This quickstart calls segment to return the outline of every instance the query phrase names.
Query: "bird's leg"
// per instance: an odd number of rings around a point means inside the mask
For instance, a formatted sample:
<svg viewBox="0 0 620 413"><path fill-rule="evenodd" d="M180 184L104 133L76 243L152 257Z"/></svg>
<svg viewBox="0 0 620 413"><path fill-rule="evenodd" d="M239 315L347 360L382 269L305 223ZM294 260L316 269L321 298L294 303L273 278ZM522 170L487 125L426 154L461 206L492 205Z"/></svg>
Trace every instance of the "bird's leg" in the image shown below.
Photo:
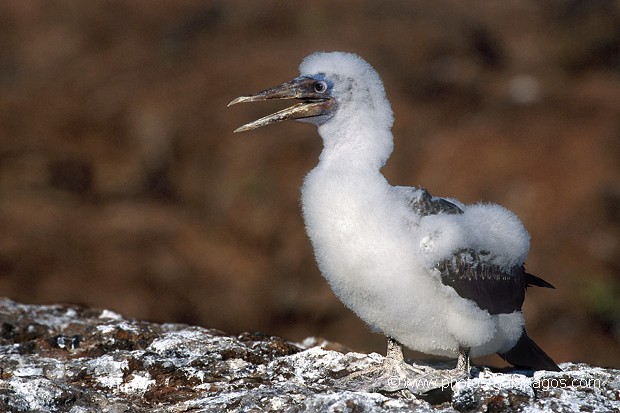
<svg viewBox="0 0 620 413"><path fill-rule="evenodd" d="M400 366L404 368L409 369L418 374L425 374L424 370L414 367L406 363L404 357L402 348L403 346L401 343L391 337L387 336L387 347L386 356L384 360L384 364L389 364L395 366Z"/></svg>
<svg viewBox="0 0 620 413"><path fill-rule="evenodd" d="M402 349L402 344L388 336L387 351L386 355L381 365L372 367L352 373L340 381L340 386L349 389L354 388L358 390L371 391L380 391L393 392L406 389L416 394L421 394L436 386L431 385L431 381L426 379L428 375L428 371L422 368L413 367L405 361Z"/></svg>
<svg viewBox="0 0 620 413"><path fill-rule="evenodd" d="M466 347L459 347L459 352L458 356L456 369L464 373L469 377L470 371L470 360L469 355L470 349Z"/></svg>
<svg viewBox="0 0 620 413"><path fill-rule="evenodd" d="M402 345L397 341L391 337L387 336L387 346L386 357L391 358L391 359L404 362L404 357L402 349Z"/></svg>

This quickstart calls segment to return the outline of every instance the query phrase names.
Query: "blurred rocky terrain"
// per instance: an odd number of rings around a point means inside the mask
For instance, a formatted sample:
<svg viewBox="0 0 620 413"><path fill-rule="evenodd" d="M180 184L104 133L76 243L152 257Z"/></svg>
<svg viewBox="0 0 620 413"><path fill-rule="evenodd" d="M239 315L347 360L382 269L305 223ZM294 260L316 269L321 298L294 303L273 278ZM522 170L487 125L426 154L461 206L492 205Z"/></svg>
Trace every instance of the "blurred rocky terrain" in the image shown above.
<svg viewBox="0 0 620 413"><path fill-rule="evenodd" d="M0 314L3 320L0 333L0 410L14 412L167 412L359 412L445 412L468 411L540 412L557 411L614 411L620 408L620 371L570 363L562 363L563 372L537 372L531 375L492 372L487 368L475 368L473 379L459 382L416 398L407 391L383 393L344 388L338 384L352 372L381 363L383 357L375 353L368 355L352 352L343 353L316 346L315 340L307 339L309 346L293 344L279 337L245 333L238 336L231 336L216 330L177 324L160 324L127 320L113 311L63 305L45 306L23 305L3 298L0 302Z"/></svg>
<svg viewBox="0 0 620 413"><path fill-rule="evenodd" d="M315 165L322 146L313 126L293 123L276 125L243 135L231 134L237 126L282 107L271 103L225 108L234 97L266 88L296 76L300 59L315 50L344 50L359 53L381 73L395 113L395 151L384 172L392 184L425 186L434 195L502 204L519 215L533 237L527 270L555 284L556 291L530 291L525 308L530 335L557 361L582 361L601 366L620 367L620 10L619 2L569 0L502 2L440 0L435 2L365 1L263 2L232 0L150 2L129 0L54 1L10 0L0 5L0 295L28 303L75 303L111 309L132 318L197 325L233 332L260 331L297 341L309 336L323 336L361 352L384 351L385 338L373 334L335 298L317 270L300 216L298 191L305 173ZM497 357L478 362L502 366Z"/></svg>

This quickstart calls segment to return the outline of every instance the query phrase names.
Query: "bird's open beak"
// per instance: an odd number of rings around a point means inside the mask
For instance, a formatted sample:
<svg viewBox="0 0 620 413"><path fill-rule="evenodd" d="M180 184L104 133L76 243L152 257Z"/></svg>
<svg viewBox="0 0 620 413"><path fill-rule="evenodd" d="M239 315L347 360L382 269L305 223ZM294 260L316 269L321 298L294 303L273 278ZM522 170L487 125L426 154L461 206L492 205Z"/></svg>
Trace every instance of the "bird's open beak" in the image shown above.
<svg viewBox="0 0 620 413"><path fill-rule="evenodd" d="M230 106L238 103L262 101L276 99L299 99L301 102L282 110L249 123L238 128L233 132L241 132L254 129L274 123L291 119L297 119L308 118L323 115L328 113L334 105L335 101L325 93L320 93L315 91L316 79L305 77L299 77L290 81L269 89L265 90L253 95L242 96L235 99L227 105Z"/></svg>

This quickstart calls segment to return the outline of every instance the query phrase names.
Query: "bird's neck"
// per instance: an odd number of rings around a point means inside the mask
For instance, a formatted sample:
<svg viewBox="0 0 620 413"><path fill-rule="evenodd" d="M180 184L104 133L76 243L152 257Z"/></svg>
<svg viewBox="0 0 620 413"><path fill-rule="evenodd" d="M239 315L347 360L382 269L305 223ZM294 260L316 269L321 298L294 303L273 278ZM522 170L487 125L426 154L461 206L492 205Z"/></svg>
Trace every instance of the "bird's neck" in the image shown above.
<svg viewBox="0 0 620 413"><path fill-rule="evenodd" d="M370 122L362 122L336 123L329 122L319 127L319 132L323 140L323 150L320 157L320 165L327 167L332 167L378 173L389 157L393 148L393 137L389 127L380 127Z"/></svg>

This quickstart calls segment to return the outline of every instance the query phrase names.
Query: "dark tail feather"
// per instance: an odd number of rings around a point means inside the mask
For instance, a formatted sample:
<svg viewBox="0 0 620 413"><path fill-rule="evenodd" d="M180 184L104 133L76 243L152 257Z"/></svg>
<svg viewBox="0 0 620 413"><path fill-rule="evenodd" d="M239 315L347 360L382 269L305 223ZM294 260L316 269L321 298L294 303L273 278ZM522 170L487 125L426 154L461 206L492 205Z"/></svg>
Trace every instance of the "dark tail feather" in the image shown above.
<svg viewBox="0 0 620 413"><path fill-rule="evenodd" d="M538 370L561 371L560 367L528 336L524 329L521 336L513 348L503 353L498 353L503 359L515 366L525 368Z"/></svg>
<svg viewBox="0 0 620 413"><path fill-rule="evenodd" d="M527 273L525 273L525 277L526 285L527 287L531 286L535 286L549 288L555 289L555 287L551 284L544 280L543 279L531 274Z"/></svg>

